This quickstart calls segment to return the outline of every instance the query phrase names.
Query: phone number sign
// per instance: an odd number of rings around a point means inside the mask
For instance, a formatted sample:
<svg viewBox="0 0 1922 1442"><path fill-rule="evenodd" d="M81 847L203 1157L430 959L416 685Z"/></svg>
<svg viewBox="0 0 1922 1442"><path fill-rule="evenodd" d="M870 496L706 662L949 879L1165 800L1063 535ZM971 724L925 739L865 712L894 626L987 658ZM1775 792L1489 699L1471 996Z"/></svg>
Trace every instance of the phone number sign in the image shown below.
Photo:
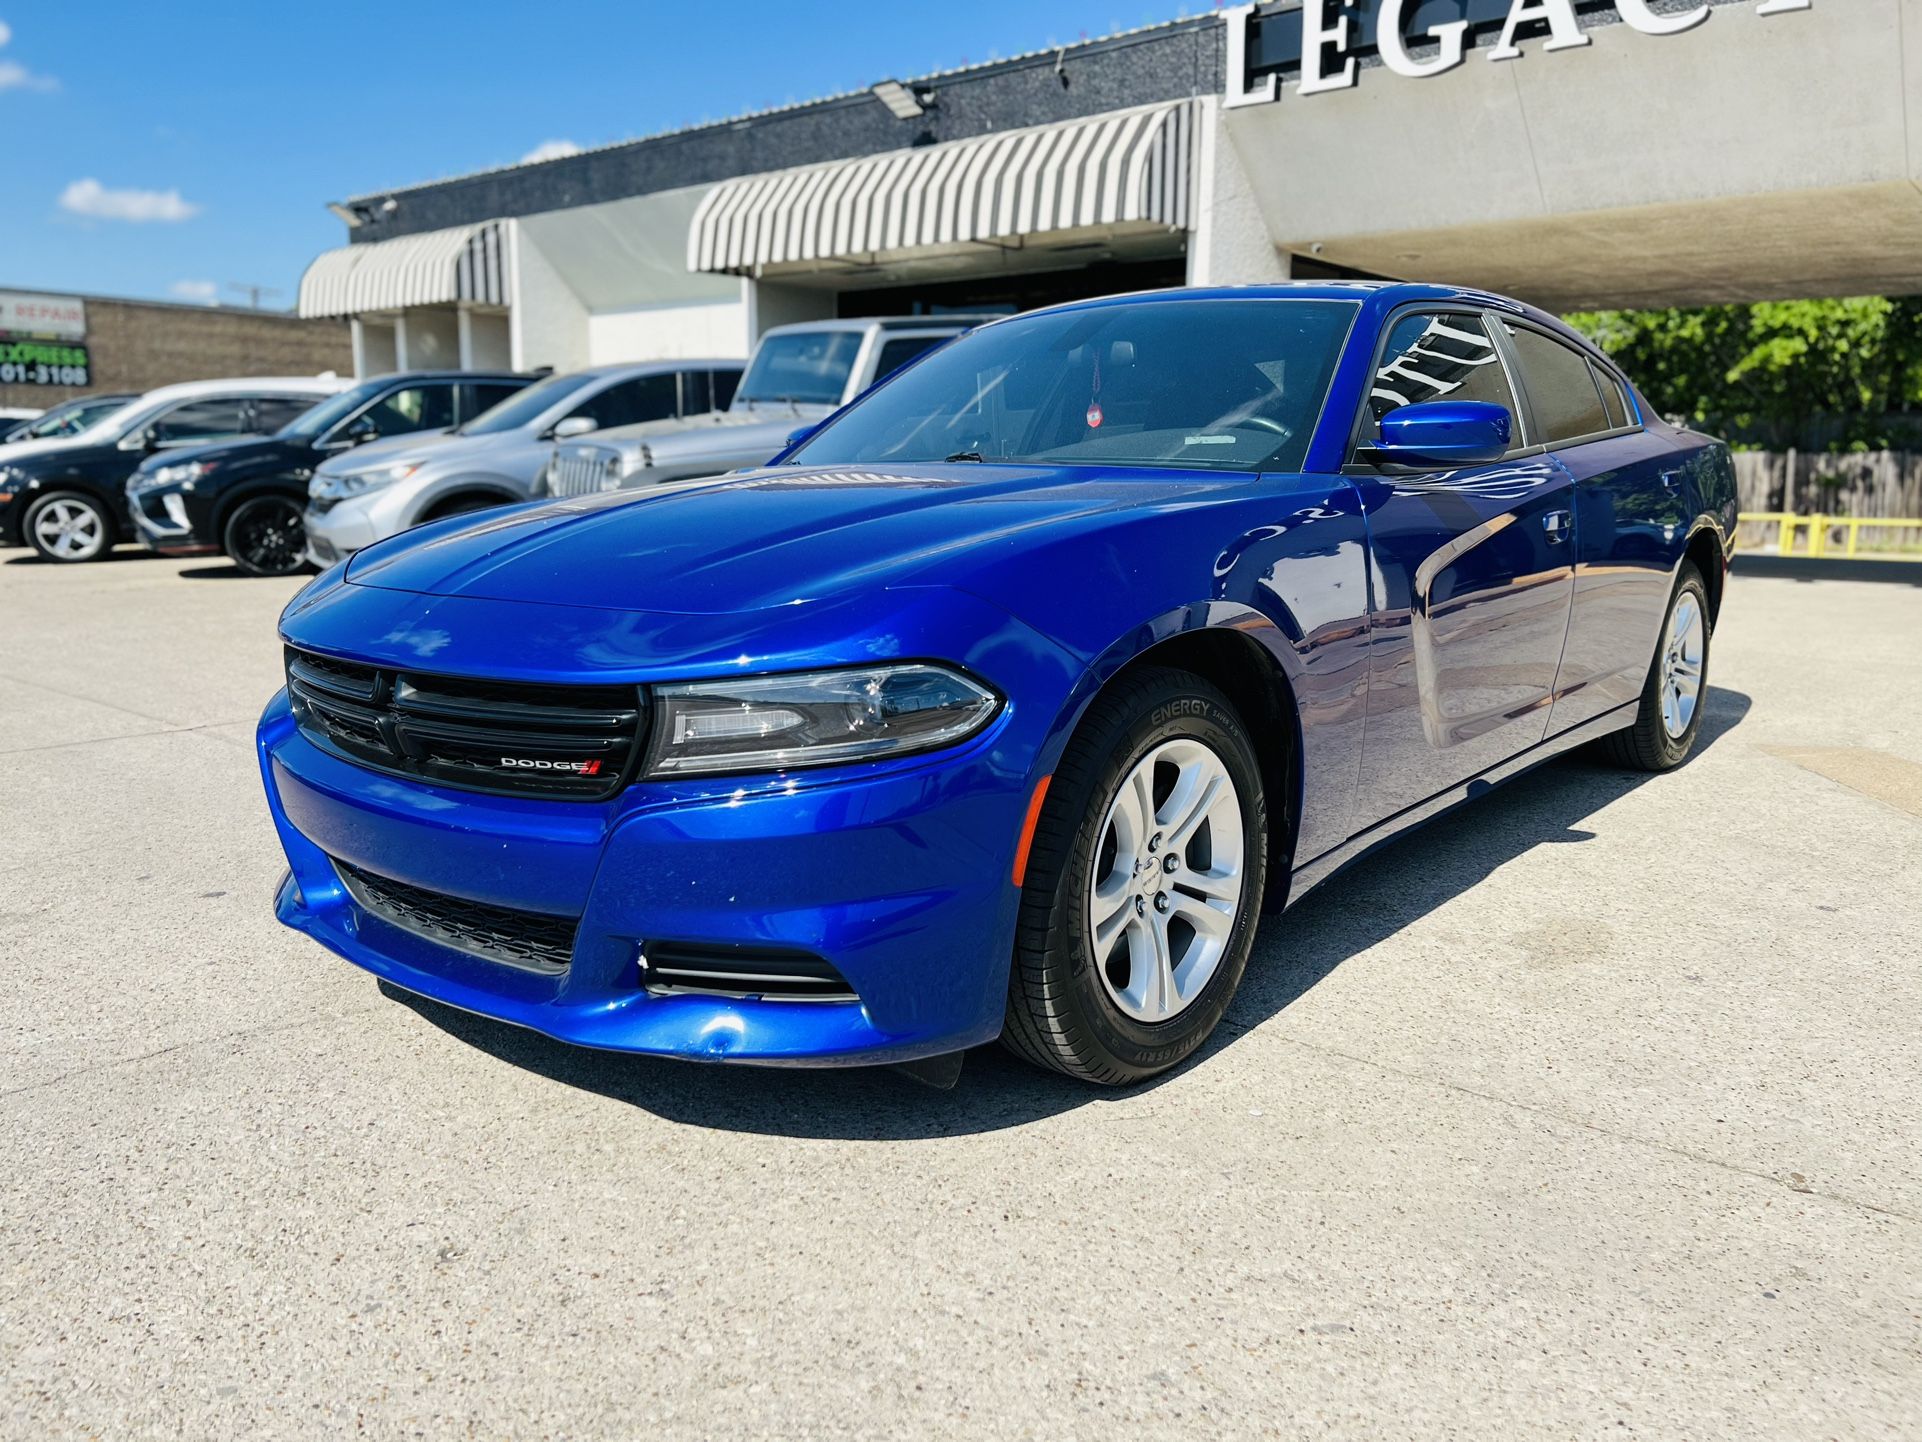
<svg viewBox="0 0 1922 1442"><path fill-rule="evenodd" d="M89 351L85 345L43 340L24 339L18 340L0 336L0 383L33 386L86 386L92 383Z"/></svg>

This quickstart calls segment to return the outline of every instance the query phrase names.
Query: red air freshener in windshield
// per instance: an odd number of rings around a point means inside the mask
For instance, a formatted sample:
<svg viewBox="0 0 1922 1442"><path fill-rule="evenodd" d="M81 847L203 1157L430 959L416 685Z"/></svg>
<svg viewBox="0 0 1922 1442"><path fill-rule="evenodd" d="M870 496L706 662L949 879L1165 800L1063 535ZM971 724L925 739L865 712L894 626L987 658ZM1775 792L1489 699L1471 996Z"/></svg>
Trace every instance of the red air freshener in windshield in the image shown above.
<svg viewBox="0 0 1922 1442"><path fill-rule="evenodd" d="M1091 382L1091 399L1086 414L1086 423L1089 428L1099 428L1103 421L1103 412L1099 402L1099 395L1101 387L1101 375L1099 355L1094 358Z"/></svg>
<svg viewBox="0 0 1922 1442"><path fill-rule="evenodd" d="M1089 428L1099 428L1103 421L1103 412L1097 401L1096 403L1091 403L1086 413L1086 423Z"/></svg>

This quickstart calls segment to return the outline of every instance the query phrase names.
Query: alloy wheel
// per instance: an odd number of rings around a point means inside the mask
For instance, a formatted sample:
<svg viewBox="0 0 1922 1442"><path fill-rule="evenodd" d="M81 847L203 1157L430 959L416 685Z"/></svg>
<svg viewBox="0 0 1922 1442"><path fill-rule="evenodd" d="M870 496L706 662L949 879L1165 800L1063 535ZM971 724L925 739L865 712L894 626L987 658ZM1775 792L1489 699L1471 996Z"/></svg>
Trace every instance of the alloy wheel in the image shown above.
<svg viewBox="0 0 1922 1442"><path fill-rule="evenodd" d="M1660 703L1664 728L1670 738L1679 739L1688 731L1699 703L1704 677L1706 624L1700 600L1693 591L1684 589L1678 596L1669 621L1661 661Z"/></svg>
<svg viewBox="0 0 1922 1442"><path fill-rule="evenodd" d="M248 502L235 517L230 529L229 555L245 569L261 575L286 575L300 567L304 555L304 519L300 508L291 500L281 497L265 497Z"/></svg>
<svg viewBox="0 0 1922 1442"><path fill-rule="evenodd" d="M1180 738L1156 746L1129 771L1109 804L1101 830L1088 900L1088 920L1096 967L1111 1000L1130 1018L1148 1024L1170 1021L1201 995L1223 960L1243 894L1244 826L1241 798L1220 756L1198 740Z"/></svg>
<svg viewBox="0 0 1922 1442"><path fill-rule="evenodd" d="M105 542L104 521L97 511L83 502L64 498L57 498L41 507L34 519L33 528L36 543L45 554L60 560L83 560L98 552Z"/></svg>

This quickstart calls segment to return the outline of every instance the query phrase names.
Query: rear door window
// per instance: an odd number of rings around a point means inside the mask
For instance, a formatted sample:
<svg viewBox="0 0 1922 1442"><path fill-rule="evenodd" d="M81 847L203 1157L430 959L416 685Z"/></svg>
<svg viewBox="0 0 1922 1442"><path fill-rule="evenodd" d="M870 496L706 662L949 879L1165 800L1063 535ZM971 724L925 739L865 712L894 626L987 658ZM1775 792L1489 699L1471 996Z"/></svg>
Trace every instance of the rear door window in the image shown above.
<svg viewBox="0 0 1922 1442"><path fill-rule="evenodd" d="M322 398L311 396L307 397L258 397L248 402L247 415L250 431L257 434L273 434L308 410Z"/></svg>
<svg viewBox="0 0 1922 1442"><path fill-rule="evenodd" d="M680 414L686 416L703 414L713 409L710 373L704 370L693 370L680 373L681 394L680 399Z"/></svg>
<svg viewBox="0 0 1922 1442"><path fill-rule="evenodd" d="M1543 443L1552 446L1569 443L1612 428L1599 388L1586 356L1550 337L1527 326L1507 325L1507 331L1516 353L1524 386Z"/></svg>
<svg viewBox="0 0 1922 1442"><path fill-rule="evenodd" d="M1634 424L1625 389L1620 381L1609 372L1591 361L1590 365L1602 396L1606 415L1611 428L1621 428Z"/></svg>
<svg viewBox="0 0 1922 1442"><path fill-rule="evenodd" d="M245 434L246 424L243 410L247 402L238 397L199 400L186 402L165 413L152 424L151 435L155 444L164 446L213 441Z"/></svg>
<svg viewBox="0 0 1922 1442"><path fill-rule="evenodd" d="M1364 447L1379 438L1382 418L1403 405L1443 400L1484 402L1503 406L1516 421L1513 432L1519 447L1523 433L1515 396L1485 317L1475 312L1408 313L1393 321L1367 398L1360 438Z"/></svg>
<svg viewBox="0 0 1922 1442"><path fill-rule="evenodd" d="M673 417L676 411L678 389L674 372L669 371L625 380L611 386L575 407L570 415L590 417L602 429Z"/></svg>

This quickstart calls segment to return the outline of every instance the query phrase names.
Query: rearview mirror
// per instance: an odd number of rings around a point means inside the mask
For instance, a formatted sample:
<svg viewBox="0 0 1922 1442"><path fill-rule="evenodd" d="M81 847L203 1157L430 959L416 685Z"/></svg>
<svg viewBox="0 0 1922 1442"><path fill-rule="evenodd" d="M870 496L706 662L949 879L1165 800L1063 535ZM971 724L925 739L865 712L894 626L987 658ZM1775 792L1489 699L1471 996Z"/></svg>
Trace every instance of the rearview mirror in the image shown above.
<svg viewBox="0 0 1922 1442"><path fill-rule="evenodd" d="M1499 460L1510 448L1514 422L1507 408L1493 403L1473 401L1433 401L1401 406L1385 415L1380 424L1380 435L1371 448L1378 458L1409 464L1471 464Z"/></svg>
<svg viewBox="0 0 1922 1442"><path fill-rule="evenodd" d="M555 440L565 440L597 430L597 423L593 417L583 415L564 418L553 427L552 435Z"/></svg>

